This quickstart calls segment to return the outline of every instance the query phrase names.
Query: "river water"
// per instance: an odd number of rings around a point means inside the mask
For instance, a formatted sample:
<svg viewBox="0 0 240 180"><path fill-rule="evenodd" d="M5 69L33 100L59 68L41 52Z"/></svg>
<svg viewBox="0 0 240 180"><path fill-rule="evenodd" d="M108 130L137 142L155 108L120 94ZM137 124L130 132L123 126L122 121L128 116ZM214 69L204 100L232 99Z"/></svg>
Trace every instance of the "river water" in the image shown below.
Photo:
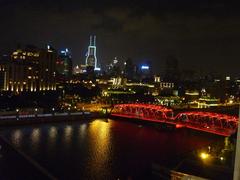
<svg viewBox="0 0 240 180"><path fill-rule="evenodd" d="M213 135L205 133L195 133L191 131L182 129L172 130L163 130L151 125L134 123L127 121L104 119L94 119L91 121L85 121L44 124L38 124L25 126L11 127L5 128L1 130L1 134L15 147L23 152L37 162L51 174L59 179L125 179L129 178L136 179L147 179L152 176L152 165L155 164L171 168L175 167L184 156L199 148L205 147L215 142L224 140L223 138Z"/></svg>

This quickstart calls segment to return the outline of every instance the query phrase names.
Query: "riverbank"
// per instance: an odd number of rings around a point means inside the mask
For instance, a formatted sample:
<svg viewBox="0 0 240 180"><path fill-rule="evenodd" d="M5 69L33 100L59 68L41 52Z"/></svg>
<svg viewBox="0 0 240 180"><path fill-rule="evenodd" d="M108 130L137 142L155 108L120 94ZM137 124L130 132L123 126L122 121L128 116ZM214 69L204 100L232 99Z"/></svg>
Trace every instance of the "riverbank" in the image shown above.
<svg viewBox="0 0 240 180"><path fill-rule="evenodd" d="M194 111L209 112L219 113L229 115L238 116L239 112L239 105L234 105L236 106L222 106L207 108L200 108L202 109L196 108L173 108L173 111L175 115L182 112Z"/></svg>
<svg viewBox="0 0 240 180"><path fill-rule="evenodd" d="M85 120L89 120L95 118L104 118L107 116L104 114L98 113L82 112L79 112L75 113L63 113L45 114L41 114L33 115L35 114L27 115L23 115L1 116L0 119L0 126L8 126L23 125L39 123L46 123L63 122Z"/></svg>

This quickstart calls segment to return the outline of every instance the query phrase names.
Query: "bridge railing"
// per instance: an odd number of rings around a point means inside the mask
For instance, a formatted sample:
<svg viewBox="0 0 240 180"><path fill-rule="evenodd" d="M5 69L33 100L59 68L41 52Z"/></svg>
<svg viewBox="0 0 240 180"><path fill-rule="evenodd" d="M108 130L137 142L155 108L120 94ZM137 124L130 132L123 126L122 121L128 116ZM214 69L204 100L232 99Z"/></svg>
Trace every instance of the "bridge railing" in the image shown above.
<svg viewBox="0 0 240 180"><path fill-rule="evenodd" d="M178 114L174 117L173 114L173 110L166 108L162 106L143 104L120 104L114 106L112 113L119 116L123 115L124 116L131 116L129 117L157 122L161 122L173 124L176 124L176 127L185 127L209 132L213 133L227 136L236 132L238 120L238 118L234 116L230 116L223 114L214 113L208 112L182 112Z"/></svg>
<svg viewBox="0 0 240 180"><path fill-rule="evenodd" d="M173 111L162 106L151 105L145 104L118 104L120 105L115 105L112 111L112 114L118 114L135 116L137 118L153 118L158 119L160 120L173 118Z"/></svg>

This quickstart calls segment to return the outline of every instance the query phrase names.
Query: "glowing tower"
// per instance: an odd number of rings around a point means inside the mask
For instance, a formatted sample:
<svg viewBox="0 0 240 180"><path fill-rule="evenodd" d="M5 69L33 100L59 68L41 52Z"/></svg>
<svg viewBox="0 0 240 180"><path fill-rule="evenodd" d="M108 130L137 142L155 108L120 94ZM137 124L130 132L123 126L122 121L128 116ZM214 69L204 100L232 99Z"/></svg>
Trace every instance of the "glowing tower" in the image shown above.
<svg viewBox="0 0 240 180"><path fill-rule="evenodd" d="M97 66L96 48L96 36L90 36L90 43L88 47L88 51L86 57L86 66L89 66L94 67L94 70L99 70L99 68Z"/></svg>

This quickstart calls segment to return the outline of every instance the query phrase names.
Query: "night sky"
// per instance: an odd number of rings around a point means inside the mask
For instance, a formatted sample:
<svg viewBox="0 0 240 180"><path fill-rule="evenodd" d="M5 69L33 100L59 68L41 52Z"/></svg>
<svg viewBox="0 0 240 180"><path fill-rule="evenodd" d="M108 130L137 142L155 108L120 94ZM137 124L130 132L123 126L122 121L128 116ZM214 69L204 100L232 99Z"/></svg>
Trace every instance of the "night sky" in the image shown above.
<svg viewBox="0 0 240 180"><path fill-rule="evenodd" d="M137 62L148 60L152 61L155 72L164 72L165 57L170 56L175 56L179 61L181 69L194 69L199 72L210 73L216 73L230 75L240 75L240 13L238 4L229 1L217 0L214 1L202 0L115 0L111 1L105 0L0 0L0 17L1 21L0 36L0 53L3 53L10 49L16 48L18 44L33 44L41 47L45 47L49 44L58 49L67 47L72 51L74 64L80 64L84 62L90 34L97 34L97 52L98 58L101 64L105 64L109 62L116 56L123 61L130 57Z"/></svg>

